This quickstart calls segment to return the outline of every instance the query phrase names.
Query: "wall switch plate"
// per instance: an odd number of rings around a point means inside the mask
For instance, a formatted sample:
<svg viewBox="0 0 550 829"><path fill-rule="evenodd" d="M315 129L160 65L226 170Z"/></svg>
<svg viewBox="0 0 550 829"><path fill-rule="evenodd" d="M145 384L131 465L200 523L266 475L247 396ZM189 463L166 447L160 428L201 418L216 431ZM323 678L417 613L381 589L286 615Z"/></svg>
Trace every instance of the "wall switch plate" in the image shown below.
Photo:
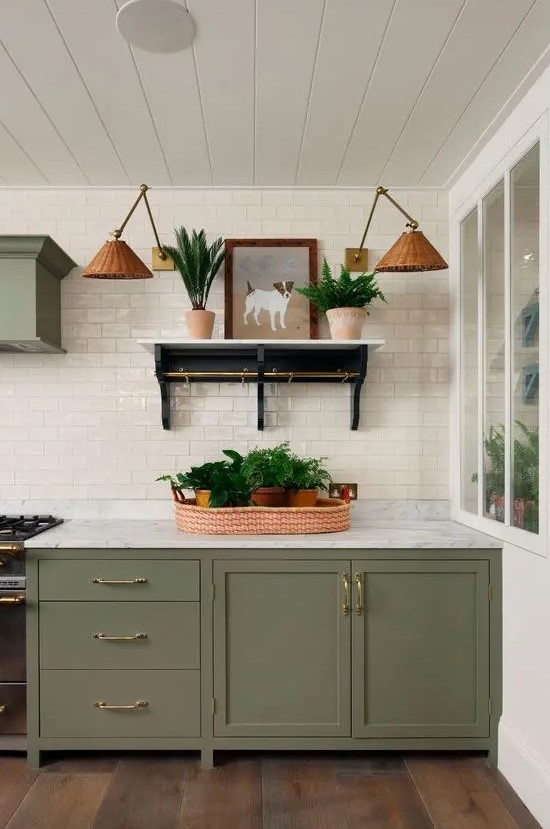
<svg viewBox="0 0 550 829"><path fill-rule="evenodd" d="M329 487L329 497L334 498L341 498L341 490L344 486L348 487L349 495L351 501L357 500L358 496L358 487L357 483L347 483L343 482L339 483L333 482Z"/></svg>

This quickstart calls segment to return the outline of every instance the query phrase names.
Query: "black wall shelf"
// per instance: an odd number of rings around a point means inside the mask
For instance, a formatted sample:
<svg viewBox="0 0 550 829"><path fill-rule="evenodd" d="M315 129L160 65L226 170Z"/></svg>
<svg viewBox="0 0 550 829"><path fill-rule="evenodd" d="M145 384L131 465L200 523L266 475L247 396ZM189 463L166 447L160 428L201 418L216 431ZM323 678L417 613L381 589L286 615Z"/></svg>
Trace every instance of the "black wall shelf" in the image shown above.
<svg viewBox="0 0 550 829"><path fill-rule="evenodd" d="M367 374L369 350L383 344L383 340L361 341L334 341L330 340L300 341L203 341L191 340L186 342L168 343L141 341L143 346L154 353L156 376L160 387L162 425L165 430L171 427L170 391L173 383L216 382L257 383L257 423L259 431L264 429L265 417L264 400L266 383L287 383L298 382L333 383L350 386L350 428L357 431L359 422L361 389Z"/></svg>

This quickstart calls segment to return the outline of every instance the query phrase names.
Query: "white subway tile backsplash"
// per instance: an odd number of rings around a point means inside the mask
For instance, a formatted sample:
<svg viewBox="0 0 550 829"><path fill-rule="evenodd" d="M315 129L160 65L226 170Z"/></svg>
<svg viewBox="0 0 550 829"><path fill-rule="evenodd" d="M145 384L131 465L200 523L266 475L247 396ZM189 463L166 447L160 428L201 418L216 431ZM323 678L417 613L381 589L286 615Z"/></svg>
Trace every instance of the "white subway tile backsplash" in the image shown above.
<svg viewBox="0 0 550 829"><path fill-rule="evenodd" d="M449 299L447 273L378 275L389 304L373 308L365 327L365 335L387 339L386 348L371 355L359 432L349 431L349 390L336 385L270 384L266 389L266 431L256 431L256 386L195 383L174 388L172 407L173 431L163 432L160 420L160 401L152 358L137 345L136 338L187 336L183 314L189 305L179 273L166 270L143 282L98 281L82 279L80 266L62 282L64 355L0 355L0 499L122 501L168 498L166 487L154 481L157 475L217 457L223 448L233 447L244 453L256 444L269 445L288 439L295 451L326 456L335 478L358 480L363 499L446 499L448 466ZM342 261L345 247L357 245L374 195L370 189L165 189L151 192L152 207L163 238L170 238L175 226L205 227L210 236L267 237L308 236L319 238L319 266L325 254L333 266ZM0 189L0 232L50 233L82 267L128 208L128 190L29 189ZM444 255L448 244L446 194L421 189L400 192L398 198L422 223L422 228ZM380 205L368 242L370 262L375 262L402 229L402 219L390 205ZM128 241L147 263L152 242L147 215L135 212ZM220 275L213 285L210 307L217 312L216 331L223 336L223 279ZM325 320L320 329L327 336Z"/></svg>

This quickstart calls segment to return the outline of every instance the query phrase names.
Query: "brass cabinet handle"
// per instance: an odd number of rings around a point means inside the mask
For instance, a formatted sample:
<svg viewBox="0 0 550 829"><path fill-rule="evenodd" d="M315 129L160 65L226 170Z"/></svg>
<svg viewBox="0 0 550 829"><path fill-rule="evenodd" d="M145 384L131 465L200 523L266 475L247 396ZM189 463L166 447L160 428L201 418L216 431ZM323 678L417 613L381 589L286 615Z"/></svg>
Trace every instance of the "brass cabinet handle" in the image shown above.
<svg viewBox="0 0 550 829"><path fill-rule="evenodd" d="M342 576L342 581L344 592L344 597L342 607L342 611L344 616L348 616L350 611L350 576L346 571Z"/></svg>
<svg viewBox="0 0 550 829"><path fill-rule="evenodd" d="M19 595L15 596L0 596L0 605L19 606L25 604L26 599L24 595Z"/></svg>
<svg viewBox="0 0 550 829"><path fill-rule="evenodd" d="M4 714L6 712L7 706L4 704L0 704L0 715Z"/></svg>
<svg viewBox="0 0 550 829"><path fill-rule="evenodd" d="M131 641L144 640L148 638L148 634L143 632L131 635L119 636L113 636L102 633L94 633L93 638L98 640L105 641Z"/></svg>
<svg viewBox="0 0 550 829"><path fill-rule="evenodd" d="M19 545L13 544L0 544L0 553L5 553L16 556L20 552L21 548Z"/></svg>
<svg viewBox="0 0 550 829"><path fill-rule="evenodd" d="M363 610L363 590L362 577L360 573L355 573L356 594L355 611L356 615L361 615Z"/></svg>
<svg viewBox="0 0 550 829"><path fill-rule="evenodd" d="M134 703L127 705L110 705L103 701L97 701L94 703L94 707L104 710L116 711L133 710L143 709L148 707L149 703L143 700L139 700Z"/></svg>
<svg viewBox="0 0 550 829"><path fill-rule="evenodd" d="M98 577L92 579L93 584L110 585L130 585L145 584L149 581L147 578L141 577L131 579L123 580L106 579Z"/></svg>

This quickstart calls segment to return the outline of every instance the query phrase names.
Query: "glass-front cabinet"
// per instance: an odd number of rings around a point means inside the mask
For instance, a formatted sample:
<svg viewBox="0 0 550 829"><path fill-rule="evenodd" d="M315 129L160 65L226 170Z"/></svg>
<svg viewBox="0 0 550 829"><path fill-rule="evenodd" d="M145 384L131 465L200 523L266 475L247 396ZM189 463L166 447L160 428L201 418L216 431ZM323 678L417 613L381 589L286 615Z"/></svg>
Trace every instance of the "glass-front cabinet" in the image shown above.
<svg viewBox="0 0 550 829"><path fill-rule="evenodd" d="M459 361L460 459L460 507L464 513L484 518L536 535L539 530L539 324L540 180L540 153L538 142L528 150L476 203L460 222Z"/></svg>

